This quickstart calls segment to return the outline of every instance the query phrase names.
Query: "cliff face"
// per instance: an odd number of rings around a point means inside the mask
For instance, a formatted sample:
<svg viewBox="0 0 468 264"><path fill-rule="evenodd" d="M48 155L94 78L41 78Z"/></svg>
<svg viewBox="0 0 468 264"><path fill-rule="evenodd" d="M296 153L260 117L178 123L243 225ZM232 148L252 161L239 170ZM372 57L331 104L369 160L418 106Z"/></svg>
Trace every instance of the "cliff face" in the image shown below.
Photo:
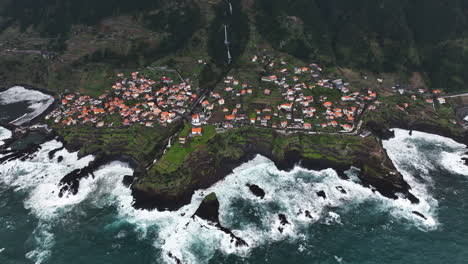
<svg viewBox="0 0 468 264"><path fill-rule="evenodd" d="M408 185L397 171L378 140L373 137L366 138L332 135L328 136L320 135L308 135L298 134L287 136L279 134L270 130L245 128L223 134L219 134L204 146L198 149L187 158L182 167L173 173L154 175L137 175L137 181L132 187L132 192L135 199L135 207L140 208L164 210L164 209L175 210L190 202L194 190L206 188L227 176L236 167L260 154L272 160L280 170L290 170L297 164L305 168L317 170L334 168L340 176L346 177L343 172L353 166L361 169L360 177L364 185L372 185L381 193L387 197L396 198L395 193L400 192L404 194L414 202L418 200L410 194Z"/></svg>
<svg viewBox="0 0 468 264"><path fill-rule="evenodd" d="M460 143L464 144L468 146L468 131L462 128L458 125L452 125L442 126L438 123L432 122L429 120L409 120L404 118L400 118L395 116L389 116L384 122L370 121L366 123L366 127L375 135L380 138L385 139L393 136L393 132L389 130L392 128L398 128L413 131L413 130L442 136L450 138Z"/></svg>

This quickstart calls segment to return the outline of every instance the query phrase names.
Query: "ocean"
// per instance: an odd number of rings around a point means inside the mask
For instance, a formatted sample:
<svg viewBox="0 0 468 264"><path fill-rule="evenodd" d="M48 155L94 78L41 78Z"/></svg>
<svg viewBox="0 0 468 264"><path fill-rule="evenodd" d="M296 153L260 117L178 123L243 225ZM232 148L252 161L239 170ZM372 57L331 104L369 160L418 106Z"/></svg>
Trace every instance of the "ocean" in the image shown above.
<svg viewBox="0 0 468 264"><path fill-rule="evenodd" d="M94 177L82 180L78 194L59 198L57 182L68 172L85 166L95 157L87 156L79 159L76 153L70 153L64 149L55 153L50 161L48 152L61 147L62 143L55 140L44 142L41 149L26 160L11 160L0 165L0 263L11 264L33 263L37 264L86 263L138 264L175 263L174 256L186 263L468 263L468 167L461 161L467 147L447 138L415 131L411 137L408 131L395 129L396 137L383 142L388 154L420 200L418 205L403 199L392 200L384 197L361 185L354 169L348 171L349 180L340 179L334 170L312 171L297 166L290 172L279 171L270 160L261 156L236 168L233 173L207 190L199 190L193 195L191 203L175 212L164 212L137 210L132 207L131 190L122 184L123 177L133 172L126 163L113 162L98 169ZM200 218L192 216L205 196L215 191L220 203L220 222L248 243L249 247L236 247L227 235ZM261 199L252 194L245 184L256 184L266 191L265 197ZM0 142L12 135L7 129L0 127ZM284 214L289 224L282 226L278 214ZM316 195L321 190L327 195L325 199Z"/></svg>

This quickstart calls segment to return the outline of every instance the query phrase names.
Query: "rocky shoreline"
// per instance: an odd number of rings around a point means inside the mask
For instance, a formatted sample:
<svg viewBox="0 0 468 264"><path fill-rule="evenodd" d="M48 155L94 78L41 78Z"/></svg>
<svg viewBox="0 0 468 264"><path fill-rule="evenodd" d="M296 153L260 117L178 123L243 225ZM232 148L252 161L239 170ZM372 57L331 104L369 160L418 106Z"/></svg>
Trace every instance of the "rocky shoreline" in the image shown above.
<svg viewBox="0 0 468 264"><path fill-rule="evenodd" d="M388 124L368 123L367 127L378 140L379 147L373 145L370 150L383 152L380 157L372 162L368 153L369 149L363 148L354 153L355 158L351 160L340 160L335 157L313 158L307 157L304 153L309 146L294 146L289 149L285 149L283 155L277 156L272 149L271 142L264 141L261 135L255 136L244 145L240 155L232 157L217 157L216 153L200 150L189 158L183 168L175 176L190 174L189 181L182 184L160 189L150 188L143 188L141 183L149 177L146 170L142 169L142 163L131 156L125 155L108 155L101 151L91 154L96 157L88 166L74 171L63 177L59 184L61 188L59 195L76 194L79 188L79 181L83 178L92 176L95 170L113 161L121 161L127 163L135 170L134 175L125 177L125 184L131 188L134 201L134 208L153 210L176 210L190 202L192 195L196 190L208 188L228 175L238 166L253 159L259 154L271 160L279 170L289 171L298 166L311 170L335 169L340 177L347 178L344 172L352 166L360 169L359 178L364 186L371 187L386 197L397 199L397 192L402 194L413 203L418 203L418 198L411 194L411 188L396 169L381 145L380 140L385 140L395 136L389 128L402 128L410 131L415 130L439 135L451 138L458 142L468 145L468 131L463 134L454 134L451 129L424 122L410 123L400 120L390 118ZM33 144L22 150L18 151L6 150L12 143L23 138L33 131L37 131L45 135L45 141L55 139L61 141L64 148L71 152L78 151L82 146L67 142L53 131L38 127L32 129L31 126L41 121L44 116L56 106L57 100L47 110L30 122L28 126L17 127L10 124L0 124L13 132L12 138L4 140L5 144L0 149L5 156L1 159L0 163L13 159L26 159L41 147L37 144ZM249 187L253 193L260 197L264 196L261 189L253 182ZM20 85L26 88L40 91L49 94L50 92L25 85ZM49 153L49 158L53 157L55 153ZM468 158L463 159L468 165ZM318 196L323 197L324 193ZM1 88L5 90L9 88Z"/></svg>
<svg viewBox="0 0 468 264"><path fill-rule="evenodd" d="M175 210L190 202L192 195L196 190L207 188L221 180L242 164L251 160L257 155L261 155L271 160L279 170L288 171L292 170L296 166L300 166L306 169L318 171L330 168L335 169L340 177L347 178L344 172L353 166L361 169L359 176L363 185L367 187L372 187L377 191L388 198L397 199L397 193L401 193L414 204L420 201L410 192L411 188L404 180L401 174L399 174L393 164L385 153L385 157L380 162L385 165L365 164L369 161L369 157L364 154L351 162L328 159L327 158L315 159L305 157L300 151L286 151L281 158L277 157L269 149L262 148L262 144L250 144L240 158L234 159L223 159L219 162L209 154L202 152L197 153L193 158L187 160L188 166L194 168L192 177L197 179L188 184L170 188L155 190L140 188L139 184L132 186L132 194L135 200L134 206L137 208L150 210L154 209L161 210ZM209 175L200 174L199 171L208 171ZM136 175L139 180L145 177L144 175ZM213 164L220 163L224 165L215 167ZM182 169L183 173L191 173ZM177 177L177 175L171 175L171 177Z"/></svg>

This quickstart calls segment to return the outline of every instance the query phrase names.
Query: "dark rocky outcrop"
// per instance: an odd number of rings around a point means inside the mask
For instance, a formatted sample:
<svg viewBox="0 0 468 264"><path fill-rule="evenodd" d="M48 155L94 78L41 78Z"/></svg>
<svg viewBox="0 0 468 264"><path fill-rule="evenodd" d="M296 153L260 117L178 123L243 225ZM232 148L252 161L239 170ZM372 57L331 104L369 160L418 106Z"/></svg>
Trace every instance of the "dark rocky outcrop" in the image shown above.
<svg viewBox="0 0 468 264"><path fill-rule="evenodd" d="M317 192L316 193L318 197L322 197L324 199L328 198L326 197L326 193L322 190Z"/></svg>
<svg viewBox="0 0 468 264"><path fill-rule="evenodd" d="M468 145L468 130L457 130L450 126L442 126L439 124L426 120L407 120L403 118L399 118L395 116L388 116L385 121L385 123L381 123L374 121L370 121L366 123L366 127L375 135L381 139L384 140L394 137L394 132L389 129L394 128L398 128L408 130L411 136L413 131L419 131L432 134L439 135L445 137L450 138L458 142L463 144Z"/></svg>
<svg viewBox="0 0 468 264"><path fill-rule="evenodd" d="M134 176L132 175L125 175L123 178L122 182L126 187L130 187L134 180Z"/></svg>
<svg viewBox="0 0 468 264"><path fill-rule="evenodd" d="M335 188L343 194L347 194L346 190L341 186L336 186Z"/></svg>
<svg viewBox="0 0 468 264"><path fill-rule="evenodd" d="M63 146L62 147L54 149L54 150L49 151L48 156L50 160L52 159L57 152L62 150L66 147ZM63 160L63 157L62 158Z"/></svg>
<svg viewBox="0 0 468 264"><path fill-rule="evenodd" d="M93 173L95 169L95 168L92 164L81 169L76 169L69 173L64 177L62 178L60 182L60 186L59 197L63 197L64 195L68 193L74 195L76 195L78 192L80 181L82 179L90 176L91 175L94 179L94 175Z"/></svg>
<svg viewBox="0 0 468 264"><path fill-rule="evenodd" d="M265 191L257 185L253 184L247 184L247 186L252 193L256 196L262 199L263 199L265 195Z"/></svg>
<svg viewBox="0 0 468 264"><path fill-rule="evenodd" d="M388 127L382 125L374 121L370 121L366 123L366 127L372 132L372 134L383 140L387 140L394 137L395 136L394 132L388 129Z"/></svg>
<svg viewBox="0 0 468 264"><path fill-rule="evenodd" d="M281 234L284 230L284 228L286 225L290 225L289 221L287 219L286 215L282 214L278 214L278 217L280 221L280 227L279 225L278 230ZM309 214L310 216L310 213Z"/></svg>
<svg viewBox="0 0 468 264"><path fill-rule="evenodd" d="M196 211L194 215L195 215L201 218L212 222L219 223L219 202L215 193L212 193L207 196L204 199L197 210Z"/></svg>
<svg viewBox="0 0 468 264"><path fill-rule="evenodd" d="M24 161L31 158L35 155L35 153L41 149L41 145L33 145L29 147L29 148L21 150L14 151L6 150L7 151L2 151L0 154L3 154L4 156L0 158L0 164L1 164L8 161L15 160L19 160Z"/></svg>
<svg viewBox="0 0 468 264"><path fill-rule="evenodd" d="M417 216L423 218L421 219L427 220L427 217L421 213L417 211L412 211L413 214Z"/></svg>
<svg viewBox="0 0 468 264"><path fill-rule="evenodd" d="M380 194L393 199L398 199L397 193L401 193L413 202L419 202L410 192L410 187L404 180L402 175L398 172L379 141L372 137L363 138L352 136L313 136L300 134L296 135L285 136L270 130L250 129L242 129L234 133L231 139L229 133L221 134L212 139L212 143L198 149L187 158L182 166L176 171L171 173L158 175L138 174L137 179L132 186L132 194L135 199L135 208L166 210L175 210L190 202L193 193L199 189L205 189L222 179L243 163L251 160L258 154L264 156L272 161L279 170L289 171L298 165L309 170L320 170L332 168L340 175L353 166L360 169L359 177L363 186L375 188ZM279 147L282 151L278 154L278 149L273 149L274 145L285 141L292 142L287 145ZM316 156L305 155L312 150L316 152ZM244 139L242 145L235 142L240 138ZM183 182L174 180L184 178ZM331 145L329 141L336 141ZM223 146L221 150L218 146ZM219 154L223 152L228 154Z"/></svg>
<svg viewBox="0 0 468 264"><path fill-rule="evenodd" d="M212 222L218 229L227 234L231 237L231 242L234 243L237 247L244 246L248 246L247 242L237 236L229 229L225 227L220 223L219 218L219 202L215 193L211 193L204 199L195 213L192 217L193 218L197 216L205 220Z"/></svg>
<svg viewBox="0 0 468 264"><path fill-rule="evenodd" d="M171 253L169 251L168 256L172 259L178 264L182 264L182 262L179 258L175 256Z"/></svg>
<svg viewBox="0 0 468 264"><path fill-rule="evenodd" d="M60 188L59 197L61 197L68 193L74 195L78 193L80 182L81 179L86 178L90 176L94 177L94 172L100 167L108 164L113 161L120 161L128 163L131 166L135 166L135 162L133 158L126 156L110 156L100 155L97 157L86 166L80 169L76 169L66 175L61 179L59 184Z"/></svg>

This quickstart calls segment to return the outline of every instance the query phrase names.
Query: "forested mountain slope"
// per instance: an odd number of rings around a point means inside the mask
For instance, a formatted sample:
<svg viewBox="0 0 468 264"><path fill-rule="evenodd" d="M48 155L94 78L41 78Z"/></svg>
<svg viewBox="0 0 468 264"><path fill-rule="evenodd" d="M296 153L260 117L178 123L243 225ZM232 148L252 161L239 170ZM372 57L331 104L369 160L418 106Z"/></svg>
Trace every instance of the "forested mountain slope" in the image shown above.
<svg viewBox="0 0 468 264"><path fill-rule="evenodd" d="M257 19L258 27L264 38L268 40L277 48L304 58L318 59L323 63L366 69L377 72L416 71L426 72L431 86L447 88L454 90L463 89L468 79L468 55L467 51L468 21L468 1L450 0L403 0L399 1L385 0L372 1L358 0L354 1L338 0L323 1L319 0L257 0Z"/></svg>
<svg viewBox="0 0 468 264"><path fill-rule="evenodd" d="M449 93L464 90L468 79L468 1L458 0L377 0L373 1L359 0L232 0L233 6L243 13L235 13L237 22L233 23L233 34L231 42L237 53L243 52L248 30L256 30L260 33L261 41L265 41L277 49L307 60L320 62L325 65L341 66L359 70L405 73L416 71L424 73L430 87L445 88ZM103 52L95 54L73 52L77 57L92 56L94 64L100 60L112 61L113 65L128 66L128 61L139 61L136 66L141 66L173 53L182 48L189 46L193 54L208 54L211 58L223 53L223 43L212 35L220 33L219 25L225 3L221 0L180 0L176 1L156 0L102 0L98 1L86 0L0 0L0 51L18 44L11 42L12 27L20 31L18 41L29 42L28 35L38 34L44 41L34 44L39 48L64 54L71 53L70 41L77 33L73 26L80 25L95 28L94 39L111 38L102 31L102 24L105 19L128 16L146 31L143 36L154 34L154 38L136 38L121 52L108 48ZM7 69L1 67L0 78L3 84L8 82Z"/></svg>

